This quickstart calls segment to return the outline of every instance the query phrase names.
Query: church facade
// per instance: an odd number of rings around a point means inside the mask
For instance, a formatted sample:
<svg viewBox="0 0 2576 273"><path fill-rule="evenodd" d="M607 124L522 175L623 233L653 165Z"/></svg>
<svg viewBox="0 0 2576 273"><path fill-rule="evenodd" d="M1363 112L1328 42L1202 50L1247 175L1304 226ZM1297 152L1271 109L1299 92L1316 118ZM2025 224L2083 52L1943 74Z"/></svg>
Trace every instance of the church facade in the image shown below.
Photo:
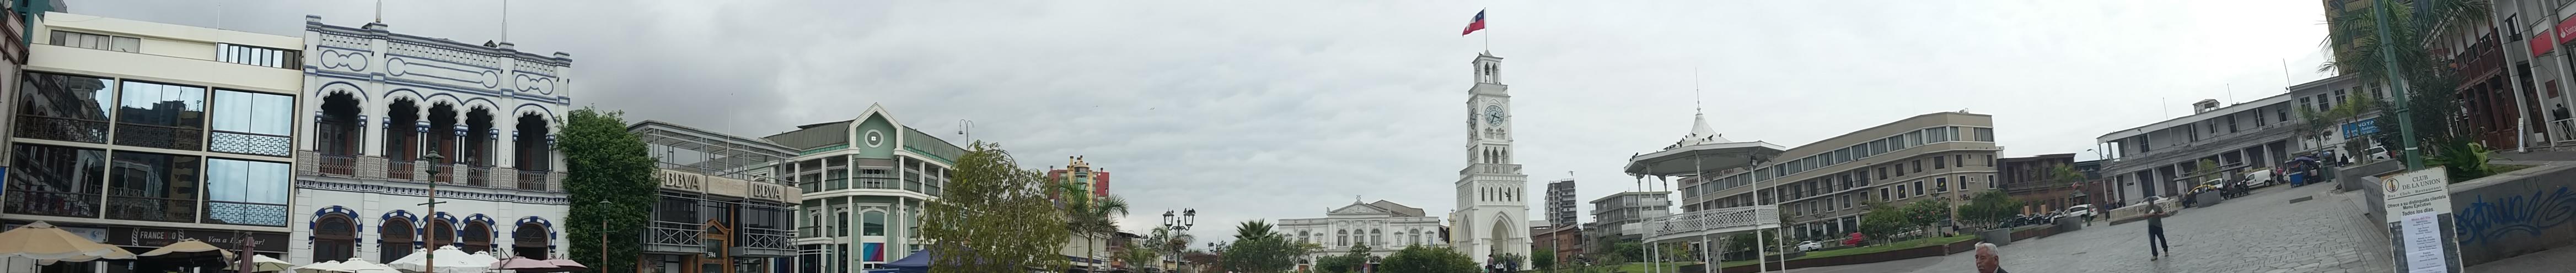
<svg viewBox="0 0 2576 273"><path fill-rule="evenodd" d="M1510 96L1506 85L1499 83L1501 58L1482 52L1471 62L1476 82L1468 91L1465 152L1469 161L1454 184L1456 191L1456 210L1449 215L1451 231L1450 245L1481 264L1494 257L1507 254L1528 257L1530 249L1527 179L1514 159ZM1519 268L1532 268L1527 260L1523 258Z"/></svg>

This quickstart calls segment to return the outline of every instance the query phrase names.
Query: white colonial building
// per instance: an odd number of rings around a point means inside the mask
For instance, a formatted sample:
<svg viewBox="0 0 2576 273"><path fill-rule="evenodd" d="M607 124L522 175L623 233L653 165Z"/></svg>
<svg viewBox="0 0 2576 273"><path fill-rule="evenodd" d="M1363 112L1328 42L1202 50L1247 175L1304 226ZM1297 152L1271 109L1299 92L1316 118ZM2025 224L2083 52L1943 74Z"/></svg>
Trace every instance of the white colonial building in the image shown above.
<svg viewBox="0 0 2576 273"><path fill-rule="evenodd" d="M1513 129L1509 121L1511 108L1507 86L1499 83L1499 64L1502 58L1480 53L1472 63L1476 82L1468 91L1465 150L1469 164L1459 171L1459 177L1454 183L1457 210L1449 216L1454 232L1450 241L1460 251L1482 264L1491 256L1502 254L1514 254L1527 257L1532 243L1528 230L1528 205L1527 176L1521 173L1521 166L1514 163ZM1526 258L1518 268L1531 268Z"/></svg>
<svg viewBox="0 0 2576 273"><path fill-rule="evenodd" d="M394 260L426 246L448 245L469 251L539 258L560 258L565 250L560 226L568 212L568 198L560 184L564 169L551 145L558 121L569 106L569 55L561 52L544 55L516 51L510 43L473 44L390 32L384 23L369 23L357 28L323 24L319 16L308 16L302 42L303 106L296 117L302 137L296 147L297 163L293 214L292 254L285 258L292 263L359 258L380 262ZM424 205L434 191L439 202L434 212Z"/></svg>
<svg viewBox="0 0 2576 273"><path fill-rule="evenodd" d="M1366 245L1373 257L1385 257L1405 247L1415 245L1437 246L1446 245L1442 221L1437 217L1426 216L1423 210L1383 200L1371 203L1360 203L1356 200L1351 204L1328 211L1325 218L1280 219L1273 229L1298 241L1324 246L1324 250L1300 258L1300 264L1309 265L1326 256L1344 255L1352 246Z"/></svg>

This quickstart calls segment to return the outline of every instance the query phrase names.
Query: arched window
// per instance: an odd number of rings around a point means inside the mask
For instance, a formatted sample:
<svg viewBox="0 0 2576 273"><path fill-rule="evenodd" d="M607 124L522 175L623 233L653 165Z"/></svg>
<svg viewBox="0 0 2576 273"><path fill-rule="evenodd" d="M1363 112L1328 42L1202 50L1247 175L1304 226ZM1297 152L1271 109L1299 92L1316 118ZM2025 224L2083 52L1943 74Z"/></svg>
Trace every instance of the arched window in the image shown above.
<svg viewBox="0 0 2576 273"><path fill-rule="evenodd" d="M433 250L439 247L453 247L457 243L455 234L456 230L454 224L442 219L433 219L426 228L428 232L427 245L423 250Z"/></svg>
<svg viewBox="0 0 2576 273"><path fill-rule="evenodd" d="M1343 247L1350 246L1349 237L1349 230L1338 230L1336 239L1335 244L1336 247Z"/></svg>
<svg viewBox="0 0 2576 273"><path fill-rule="evenodd" d="M516 256L542 260L547 258L551 238L549 230L541 224L532 222L519 224L517 228L512 232L513 239L512 252Z"/></svg>
<svg viewBox="0 0 2576 273"><path fill-rule="evenodd" d="M408 219L400 218L390 218L377 228L380 232L379 253L379 261L393 261L409 255L414 249L416 227Z"/></svg>
<svg viewBox="0 0 2576 273"><path fill-rule="evenodd" d="M867 211L862 214L863 226L863 236L884 236L885 222L886 213L878 211Z"/></svg>
<svg viewBox="0 0 2576 273"><path fill-rule="evenodd" d="M492 230L488 224L481 222L469 222L461 233L463 246L459 249L469 253L487 252L493 247L492 236Z"/></svg>
<svg viewBox="0 0 2576 273"><path fill-rule="evenodd" d="M1379 229L1372 229L1371 232L1369 242L1373 245L1386 245L1383 240L1383 231Z"/></svg>
<svg viewBox="0 0 2576 273"><path fill-rule="evenodd" d="M335 213L327 215L316 221L314 225L314 237L313 241L314 253L314 261L344 261L355 256L357 237L355 222L348 215Z"/></svg>

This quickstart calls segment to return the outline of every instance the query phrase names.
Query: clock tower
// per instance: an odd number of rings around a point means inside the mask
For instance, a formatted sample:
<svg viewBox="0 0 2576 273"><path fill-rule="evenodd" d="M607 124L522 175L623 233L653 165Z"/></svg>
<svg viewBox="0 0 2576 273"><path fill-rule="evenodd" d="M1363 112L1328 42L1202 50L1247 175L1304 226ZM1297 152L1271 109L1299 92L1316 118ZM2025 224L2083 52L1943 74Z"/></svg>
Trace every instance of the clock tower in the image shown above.
<svg viewBox="0 0 2576 273"><path fill-rule="evenodd" d="M1457 250L1482 263L1491 257L1507 254L1523 257L1520 268L1531 268L1528 260L1531 241L1528 232L1526 177L1515 162L1511 108L1507 86L1499 82L1501 58L1480 52L1471 63L1475 84L1468 90L1466 123L1467 137L1465 145L1467 164L1454 184L1456 188L1457 208L1450 216L1453 221L1451 243Z"/></svg>

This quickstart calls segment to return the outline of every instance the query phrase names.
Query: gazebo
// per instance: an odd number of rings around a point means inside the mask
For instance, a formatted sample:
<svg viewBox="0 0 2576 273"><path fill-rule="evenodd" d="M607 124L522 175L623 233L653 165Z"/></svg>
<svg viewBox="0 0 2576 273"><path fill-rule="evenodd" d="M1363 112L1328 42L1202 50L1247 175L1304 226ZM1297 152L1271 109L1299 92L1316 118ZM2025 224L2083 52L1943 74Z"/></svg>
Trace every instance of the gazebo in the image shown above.
<svg viewBox="0 0 2576 273"><path fill-rule="evenodd" d="M1633 156L1625 168L1627 174L1641 178L1651 176L1659 180L1674 177L1720 177L1719 172L1738 169L1754 171L1788 149L1781 146L1760 141L1736 142L1727 139L1710 128L1703 113L1694 116L1694 125L1689 135L1660 151ZM1763 199L1769 202L1746 206L1726 208L1703 208L1693 211L1649 219L1641 230L1643 240L1651 243L1696 243L1705 247L1715 245L1708 240L1736 233L1781 228L1775 200ZM1752 181L1754 188L1761 189L1765 181Z"/></svg>

